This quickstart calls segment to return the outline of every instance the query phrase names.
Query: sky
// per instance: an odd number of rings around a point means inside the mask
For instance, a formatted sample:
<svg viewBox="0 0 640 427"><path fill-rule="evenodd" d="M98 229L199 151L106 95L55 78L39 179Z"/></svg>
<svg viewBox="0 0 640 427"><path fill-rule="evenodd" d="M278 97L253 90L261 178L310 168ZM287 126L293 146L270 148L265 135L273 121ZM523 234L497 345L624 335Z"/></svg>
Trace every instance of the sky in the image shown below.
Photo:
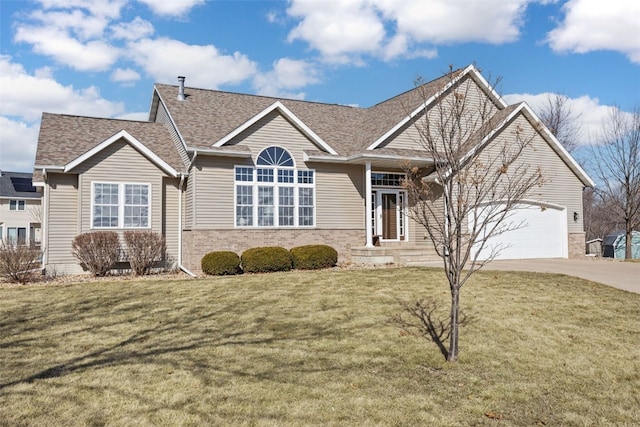
<svg viewBox="0 0 640 427"><path fill-rule="evenodd" d="M640 0L315 0L261 1L149 0L0 0L0 170L32 172L42 112L139 120L147 120L154 83L177 84L177 75L186 76L186 86L313 101L369 107L414 87L417 77L427 81L438 78L449 69L475 64L488 79L502 78L498 90L509 103L525 101L538 112L550 94L566 95L572 112L582 127L580 146L596 141L603 122L614 107L626 112L640 106Z"/></svg>

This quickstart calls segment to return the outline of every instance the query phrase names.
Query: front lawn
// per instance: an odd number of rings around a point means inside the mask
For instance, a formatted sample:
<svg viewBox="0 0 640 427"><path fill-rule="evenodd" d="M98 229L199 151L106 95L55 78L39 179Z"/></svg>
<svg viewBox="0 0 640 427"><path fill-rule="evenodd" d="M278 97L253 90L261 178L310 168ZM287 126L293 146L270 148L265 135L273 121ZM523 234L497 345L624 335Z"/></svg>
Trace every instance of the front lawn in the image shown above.
<svg viewBox="0 0 640 427"><path fill-rule="evenodd" d="M462 289L461 303L470 320L461 329L460 362L448 365L438 347L426 338L407 333L389 319L402 311L397 298L408 303L430 295L440 306L437 317L447 318L449 293L441 270L419 268L277 273L191 280L113 280L84 283L0 288L0 426L120 425L133 426L224 425L408 425L640 425L640 296L567 276L526 273L481 272Z"/></svg>

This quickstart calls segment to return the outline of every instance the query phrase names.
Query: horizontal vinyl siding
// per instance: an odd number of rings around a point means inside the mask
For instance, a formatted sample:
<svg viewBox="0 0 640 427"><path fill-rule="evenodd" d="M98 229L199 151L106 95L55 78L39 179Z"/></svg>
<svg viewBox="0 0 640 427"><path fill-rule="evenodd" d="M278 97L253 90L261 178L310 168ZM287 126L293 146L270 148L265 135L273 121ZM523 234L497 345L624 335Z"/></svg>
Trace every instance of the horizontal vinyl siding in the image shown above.
<svg viewBox="0 0 640 427"><path fill-rule="evenodd" d="M304 135L288 121L275 110L236 137L228 145L239 145L248 146L253 154L254 161L259 152L264 148L275 145L287 149L294 159L297 168L301 169L305 169L303 158L303 150L316 150L320 148L314 144Z"/></svg>
<svg viewBox="0 0 640 427"><path fill-rule="evenodd" d="M163 234L165 237L168 260L172 263L177 262L179 245L178 243L179 237L178 227L179 223L179 197L181 197L179 190L179 179L171 178L165 178L163 184Z"/></svg>
<svg viewBox="0 0 640 427"><path fill-rule="evenodd" d="M533 187L526 199L551 203L566 207L568 233L583 232L582 197L583 184L543 138L535 132L534 128L524 116L519 115L491 142L484 154L491 151L495 157L503 145L515 139L515 132L518 127L523 130L522 138L529 138L533 136L532 144L522 154L517 161L520 164L528 165L531 173L539 166L543 174L544 184L540 187ZM579 213L578 221L574 221L573 216L574 211Z"/></svg>
<svg viewBox="0 0 640 427"><path fill-rule="evenodd" d="M493 102L489 99L481 88L477 85L473 79L467 77L457 86L455 90L450 90L439 104L445 107L455 102L454 93L464 94L466 103L464 115L469 123L477 124L468 129L469 135L479 126L480 122L478 121L479 113L483 107L490 118L497 112L497 108ZM424 138L420 131L425 132L425 114L419 114L414 121L409 123L390 137L388 142L381 147L400 149L425 150ZM427 116L430 121L432 128L432 135L437 135L437 123L443 114L446 117L449 113L443 112L439 109L438 104L434 104L428 111ZM406 113L408 118L409 112Z"/></svg>
<svg viewBox="0 0 640 427"><path fill-rule="evenodd" d="M92 182L137 183L146 183L151 184L151 230L161 233L162 227L162 184L163 172L127 143L119 140L78 166L73 172L80 174L80 215L81 233L92 231L91 224L91 192Z"/></svg>
<svg viewBox="0 0 640 427"><path fill-rule="evenodd" d="M192 168L190 172L189 176L187 180L185 198L185 204L184 209L185 221L182 228L189 229L194 228L195 222L195 217L194 213L196 208L196 200L194 196L197 179L197 168Z"/></svg>
<svg viewBox="0 0 640 427"><path fill-rule="evenodd" d="M189 210L193 209L194 227L199 229L212 228L234 228L234 166L239 165L254 166L257 156L264 148L275 145L284 148L291 154L298 170L316 169L316 226L363 227L361 197L354 185L354 181L362 183L361 167L350 167L348 175L344 173L336 173L337 169L324 165L308 165L303 162L304 150L319 149L275 110L243 132L231 141L228 145L241 145L249 147L252 153L252 159L239 159L201 156L197 159L195 169L191 175L187 195L187 219L190 214ZM335 222L336 188L348 195L339 197L345 200L344 205L347 220ZM321 191L319 187L325 185L334 188Z"/></svg>
<svg viewBox="0 0 640 427"><path fill-rule="evenodd" d="M365 213L364 196L365 189L364 180L364 168L359 165L335 165L317 164L315 168L316 172L316 223L318 228L347 229L362 228L364 233L365 221L364 217Z"/></svg>
<svg viewBox="0 0 640 427"><path fill-rule="evenodd" d="M72 240L79 234L78 225L78 179L77 175L68 175L49 173L47 179L49 187L49 207L47 216L48 220L48 241L46 242L47 258L47 264L77 264L78 262L71 252L72 248Z"/></svg>
<svg viewBox="0 0 640 427"><path fill-rule="evenodd" d="M198 156L195 174L195 191L193 199L195 221L194 228L234 228L234 165L238 164L238 159Z"/></svg>

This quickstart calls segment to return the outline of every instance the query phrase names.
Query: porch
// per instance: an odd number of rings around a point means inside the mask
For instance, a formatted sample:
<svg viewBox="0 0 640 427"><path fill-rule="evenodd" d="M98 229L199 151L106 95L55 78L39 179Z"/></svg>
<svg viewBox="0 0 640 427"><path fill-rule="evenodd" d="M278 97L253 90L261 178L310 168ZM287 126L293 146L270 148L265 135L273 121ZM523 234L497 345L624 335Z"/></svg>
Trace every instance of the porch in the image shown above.
<svg viewBox="0 0 640 427"><path fill-rule="evenodd" d="M364 246L351 248L351 262L355 264L389 264L391 263L406 266L417 266L430 265L440 262L441 258L437 255L435 249L429 245L391 244L383 244L379 246L368 247Z"/></svg>

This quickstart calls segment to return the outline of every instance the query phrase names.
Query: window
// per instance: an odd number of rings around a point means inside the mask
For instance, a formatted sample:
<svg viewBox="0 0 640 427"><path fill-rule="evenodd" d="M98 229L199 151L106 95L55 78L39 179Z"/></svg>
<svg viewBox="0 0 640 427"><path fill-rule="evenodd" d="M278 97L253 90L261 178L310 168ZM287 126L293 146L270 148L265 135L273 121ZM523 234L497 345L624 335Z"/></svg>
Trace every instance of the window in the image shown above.
<svg viewBox="0 0 640 427"><path fill-rule="evenodd" d="M279 147L271 146L261 151L257 159L255 168L241 166L235 167L235 225L241 227L311 227L315 225L314 170L296 170L293 159L287 150Z"/></svg>
<svg viewBox="0 0 640 427"><path fill-rule="evenodd" d="M10 202L9 207L10 211L25 211L25 200L10 200Z"/></svg>
<svg viewBox="0 0 640 427"><path fill-rule="evenodd" d="M400 187L402 184L402 180L405 180L405 175L396 173L388 173L374 172L371 176L371 182L372 186Z"/></svg>
<svg viewBox="0 0 640 427"><path fill-rule="evenodd" d="M7 227L7 243L12 244L18 244L22 245L26 243L26 227Z"/></svg>
<svg viewBox="0 0 640 427"><path fill-rule="evenodd" d="M150 184L122 183L106 183L94 182L92 185L93 194L92 199L92 228L148 228L150 223L149 219L150 215Z"/></svg>

